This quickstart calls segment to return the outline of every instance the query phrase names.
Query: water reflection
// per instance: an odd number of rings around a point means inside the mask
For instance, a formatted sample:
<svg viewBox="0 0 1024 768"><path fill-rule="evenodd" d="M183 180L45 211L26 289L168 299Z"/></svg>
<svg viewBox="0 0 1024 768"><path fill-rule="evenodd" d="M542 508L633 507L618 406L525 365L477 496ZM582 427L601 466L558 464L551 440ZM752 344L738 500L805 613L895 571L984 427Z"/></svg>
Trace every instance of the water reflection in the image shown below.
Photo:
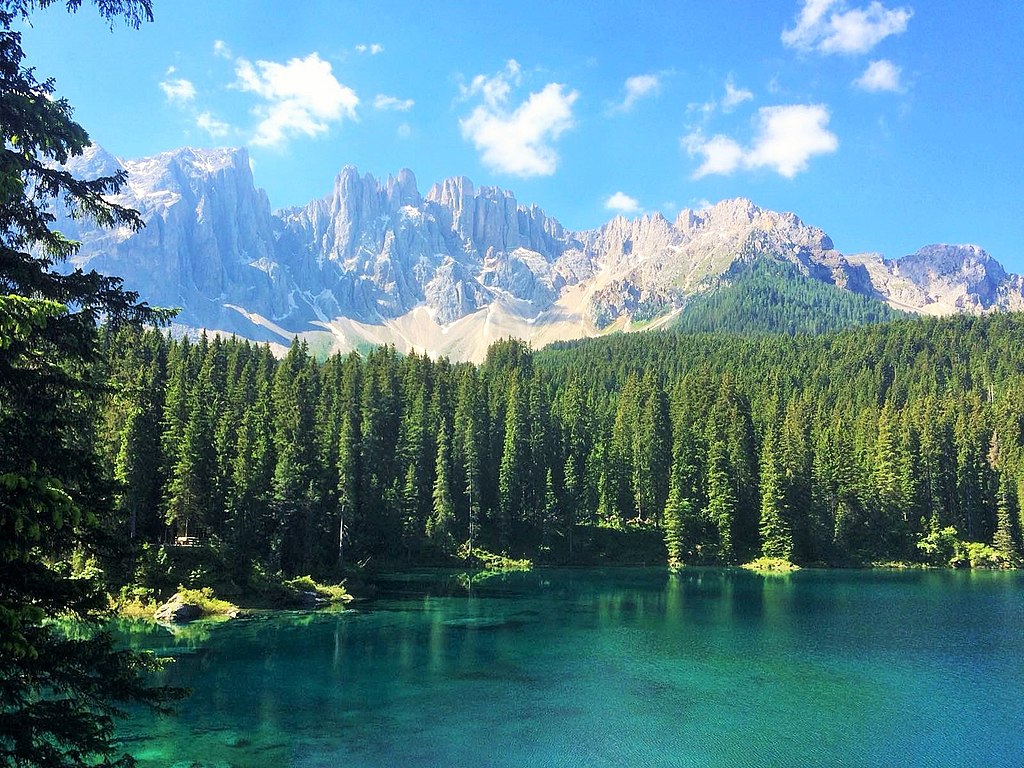
<svg viewBox="0 0 1024 768"><path fill-rule="evenodd" d="M137 719L130 728L131 745L144 767L183 761L239 766L334 765L564 765L913 764L924 754L944 758L954 745L966 762L987 762L971 745L987 743L1003 764L1024 764L1024 749L1018 743L1024 682L1018 659L1024 653L1021 576L806 572L779 579L739 570L567 569L505 575L464 588L456 574L415 573L381 582L377 597L345 612L258 615L177 637L158 629L125 634L130 643L175 655L176 662L163 673L168 682L195 690L177 718ZM902 726L908 713L947 728L929 741ZM812 751L804 735L818 734Z"/></svg>

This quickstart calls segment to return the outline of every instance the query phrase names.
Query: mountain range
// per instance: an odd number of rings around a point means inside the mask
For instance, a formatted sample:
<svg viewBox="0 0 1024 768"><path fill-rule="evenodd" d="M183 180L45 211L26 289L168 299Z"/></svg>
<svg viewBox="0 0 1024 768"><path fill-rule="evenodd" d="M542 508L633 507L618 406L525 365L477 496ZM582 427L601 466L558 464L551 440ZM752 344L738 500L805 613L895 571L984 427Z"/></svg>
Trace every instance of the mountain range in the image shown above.
<svg viewBox="0 0 1024 768"><path fill-rule="evenodd" d="M694 297L727 287L738 266L767 260L788 265L792 274L907 311L940 315L1024 309L1024 282L976 245L931 245L892 261L876 253L841 254L826 233L791 214L765 210L745 199L727 200L700 210L683 209L672 222L658 212L631 219L619 215L594 230L570 231L539 208L520 204L511 191L475 185L465 177L447 178L422 194L411 170L381 181L348 165L339 172L330 195L301 207L273 211L265 191L256 188L246 150L185 148L138 160L120 160L96 145L68 166L75 175L88 178L127 169L129 180L116 201L139 210L146 225L141 231L103 230L58 215L57 228L82 243L72 265L119 276L152 305L181 307L177 322L186 329L204 328L283 345L301 334L317 349L348 350L363 344L394 343L399 350L415 349L458 359L479 360L493 340L513 335L541 346L553 341L669 325Z"/></svg>

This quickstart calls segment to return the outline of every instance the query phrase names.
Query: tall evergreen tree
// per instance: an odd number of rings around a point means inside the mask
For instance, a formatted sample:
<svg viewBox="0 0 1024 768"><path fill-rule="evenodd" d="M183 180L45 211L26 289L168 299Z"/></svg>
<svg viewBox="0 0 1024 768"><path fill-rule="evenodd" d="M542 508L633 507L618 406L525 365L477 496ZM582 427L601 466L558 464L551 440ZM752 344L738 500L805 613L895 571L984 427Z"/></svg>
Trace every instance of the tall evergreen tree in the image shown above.
<svg viewBox="0 0 1024 768"><path fill-rule="evenodd" d="M499 502L497 526L498 545L506 551L512 542L513 533L517 522L527 516L525 506L527 502L526 475L525 470L527 459L527 423L528 401L524 383L514 374L508 389L508 396L505 415L504 443L499 468Z"/></svg>
<svg viewBox="0 0 1024 768"><path fill-rule="evenodd" d="M454 548L454 537L455 513L450 478L450 456L448 430L442 421L437 438L438 447L433 495L433 508L425 530L426 536L439 551L445 554L451 553Z"/></svg>
<svg viewBox="0 0 1024 768"><path fill-rule="evenodd" d="M709 446L707 462L707 515L717 535L715 545L717 559L723 563L730 564L736 562L737 558L734 539L734 532L737 514L737 500L735 495L732 469L724 441L717 438L712 438Z"/></svg>
<svg viewBox="0 0 1024 768"><path fill-rule="evenodd" d="M113 326L161 320L117 279L62 266L79 246L54 229L54 207L93 219L102 226L136 229L143 223L137 213L110 201L125 180L125 173L79 181L60 167L89 147L87 132L72 119L69 102L55 97L53 81L38 81L32 68L25 66L21 34L14 29L34 10L51 2L0 2L0 125L3 161L0 171L0 586L0 764L42 768L129 764L114 736L114 717L125 701L159 702L164 696L145 687L139 673L154 666L148 657L117 649L100 622L106 615L105 599L93 578L72 578L66 563L73 552L95 552L96 537L113 525L113 487L107 482L97 448L101 442L95 429L100 388L94 373L100 350L96 324L101 315ZM152 17L148 1L110 0L97 4L101 16L111 23L122 17L133 27ZM65 614L75 615L90 631L66 634L51 617Z"/></svg>
<svg viewBox="0 0 1024 768"><path fill-rule="evenodd" d="M998 472L998 486L996 508L996 529L993 539L993 546L1006 560L1012 567L1019 567L1022 561L1021 536L1019 525L1020 513L1017 507L1018 501L1016 497L1016 485L1005 470Z"/></svg>
<svg viewBox="0 0 1024 768"><path fill-rule="evenodd" d="M762 554L766 557L791 560L793 556L793 541L786 498L778 453L777 442L773 428L768 425L761 451L761 487L760 529Z"/></svg>

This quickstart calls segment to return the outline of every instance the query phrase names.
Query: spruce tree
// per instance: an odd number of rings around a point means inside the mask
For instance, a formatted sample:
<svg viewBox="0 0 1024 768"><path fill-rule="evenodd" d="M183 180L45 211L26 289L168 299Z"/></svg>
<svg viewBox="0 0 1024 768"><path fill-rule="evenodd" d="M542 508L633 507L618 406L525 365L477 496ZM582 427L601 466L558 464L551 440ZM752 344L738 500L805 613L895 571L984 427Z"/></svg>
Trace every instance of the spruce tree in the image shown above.
<svg viewBox="0 0 1024 768"><path fill-rule="evenodd" d="M733 564L737 558L734 533L737 515L737 504L732 475L732 470L724 441L720 439L712 439L708 449L707 466L707 515L716 533L715 551L718 561L725 564Z"/></svg>
<svg viewBox="0 0 1024 768"><path fill-rule="evenodd" d="M528 403L524 383L514 374L508 389L503 447L499 467L498 543L503 550L507 551L518 522L528 516L525 506L527 500L525 471L527 460L527 415Z"/></svg>
<svg viewBox="0 0 1024 768"><path fill-rule="evenodd" d="M1004 469L998 473L998 485L996 509L996 529L993 539L993 548L1001 554L1010 567L1017 567L1022 563L1021 536L1019 525L1019 511L1017 507L1016 484Z"/></svg>
<svg viewBox="0 0 1024 768"><path fill-rule="evenodd" d="M761 551L765 557L780 558L789 561L793 555L793 541L777 451L777 444L774 429L769 425L766 429L765 437L761 450L761 468L760 483L761 497L760 520Z"/></svg>
<svg viewBox="0 0 1024 768"><path fill-rule="evenodd" d="M450 481L450 455L448 431L446 425L442 422L437 439L438 448L432 500L433 504L432 513L427 521L425 533L434 547L444 554L450 554L454 548L454 539L453 532L455 521L455 514Z"/></svg>
<svg viewBox="0 0 1024 768"><path fill-rule="evenodd" d="M154 667L151 657L118 649L100 622L107 616L106 600L94 578L72 578L66 561L75 552L89 553L102 529L112 527L114 489L104 475L97 448L101 441L95 429L101 383L95 379L100 349L96 323L101 316L111 325L138 324L162 319L114 278L62 267L78 246L53 229L53 206L63 206L104 226L141 227L139 215L110 201L125 179L124 174L78 181L60 166L89 147L89 136L72 118L68 102L55 96L52 81L39 82L24 62L21 35L12 28L37 7L50 6L50 1L0 3L0 125L3 161L0 178L0 586L0 764L40 768L130 764L115 740L114 719L126 701L158 703L168 695L146 687L141 673ZM132 27L152 17L148 1L110 0L97 4L101 16L111 22L123 17ZM52 618L70 614L87 625L87 631L65 634Z"/></svg>

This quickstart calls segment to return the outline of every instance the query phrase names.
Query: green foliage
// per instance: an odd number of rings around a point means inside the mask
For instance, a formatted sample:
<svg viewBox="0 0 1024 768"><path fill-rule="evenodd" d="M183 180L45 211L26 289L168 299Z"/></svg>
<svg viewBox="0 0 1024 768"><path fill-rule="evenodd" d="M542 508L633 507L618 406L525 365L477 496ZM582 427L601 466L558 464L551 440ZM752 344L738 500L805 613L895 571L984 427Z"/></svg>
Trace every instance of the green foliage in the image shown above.
<svg viewBox="0 0 1024 768"><path fill-rule="evenodd" d="M144 675L160 666L153 657L115 649L112 637L100 629L110 609L98 582L106 538L117 528L114 489L98 450L97 405L103 384L97 320L102 317L114 327L166 319L123 289L120 279L63 267L79 247L54 228L58 213L94 219L101 226L141 227L139 214L110 201L125 180L124 173L88 180L75 179L60 166L89 146L88 134L72 119L70 104L56 96L53 81L39 81L25 62L21 35L12 28L50 0L9 0L0 4L0 323L0 586L0 764L16 766L130 765L114 741L113 723L125 705L137 701L161 707L174 697L173 691L147 688ZM134 26L151 16L148 0L105 0L95 3L102 17L111 22L121 17ZM77 631L65 632L52 618L74 619ZM66 7L76 11L82 1L72 0Z"/></svg>
<svg viewBox="0 0 1024 768"><path fill-rule="evenodd" d="M345 588L343 584L321 584L308 575L285 580L282 584L291 589L300 592L316 594L318 598L326 602L338 603L351 601L352 597Z"/></svg>
<svg viewBox="0 0 1024 768"><path fill-rule="evenodd" d="M899 317L900 313L878 300L845 290L802 274L791 264L765 259L759 259L749 262L737 262L720 280L719 286L690 298L673 324L674 329L689 332L719 332L749 334L784 333L789 335L826 333L852 326L889 321Z"/></svg>
<svg viewBox="0 0 1024 768"><path fill-rule="evenodd" d="M915 544L927 563L938 566L951 566L956 567L963 562L964 543L959 540L956 529L950 525L940 530L932 530Z"/></svg>
<svg viewBox="0 0 1024 768"><path fill-rule="evenodd" d="M216 597L211 587L189 588L180 585L175 593L183 603L199 606L203 617L232 615L238 611L238 606Z"/></svg>
<svg viewBox="0 0 1024 768"><path fill-rule="evenodd" d="M506 555L497 554L478 548L470 548L468 541L460 546L456 554L457 558L468 566L478 571L493 572L528 571L532 568L532 562L528 559L519 559L511 558Z"/></svg>
<svg viewBox="0 0 1024 768"><path fill-rule="evenodd" d="M983 568L994 569L1013 567L1013 563L1001 552L987 544L979 542L963 542L950 562L951 567L961 567L965 566L975 569Z"/></svg>
<svg viewBox="0 0 1024 768"><path fill-rule="evenodd" d="M746 563L740 567L757 573L770 574L787 573L799 570L799 567L786 558L765 556Z"/></svg>
<svg viewBox="0 0 1024 768"><path fill-rule="evenodd" d="M761 547L765 560L789 562L793 555L793 540L790 526L787 500L773 430L768 429L762 447L761 473L760 477L761 489L760 524Z"/></svg>
<svg viewBox="0 0 1024 768"><path fill-rule="evenodd" d="M1012 556L994 546L980 542L961 541L955 528L948 526L940 530L933 530L919 540L916 545L927 563L932 565L957 568L969 568L998 569L1016 567L1017 563Z"/></svg>
<svg viewBox="0 0 1024 768"><path fill-rule="evenodd" d="M532 352L523 344L502 342L482 367L396 354L389 348L316 362L297 346L280 362L266 350L238 340L184 342L149 332L118 343L110 374L119 381L136 358L167 360L167 387L158 382L130 390L129 403L155 396L168 426L216 369L228 394L210 398L210 421L197 455L211 455L219 488L205 503L196 534L222 557L207 564L207 575L223 578L224 568L243 590L256 563L267 572L337 579L340 567L371 562L375 567L444 562L458 541L472 540L473 548L554 562L594 561L595 524L612 534L650 528L673 564L737 564L767 555L803 564L863 565L891 561L935 561L917 542L947 525L1002 552L1008 563L1020 547L1019 487L1024 470L1020 425L1024 420L1024 325L1018 315L876 324L821 337L666 334L613 337ZM173 468L164 451L181 452L182 430L175 441L148 441L161 455L143 463ZM159 537L168 540L186 531L174 517ZM655 549L646 547L636 562L648 562ZM153 529L142 511L139 529Z"/></svg>

